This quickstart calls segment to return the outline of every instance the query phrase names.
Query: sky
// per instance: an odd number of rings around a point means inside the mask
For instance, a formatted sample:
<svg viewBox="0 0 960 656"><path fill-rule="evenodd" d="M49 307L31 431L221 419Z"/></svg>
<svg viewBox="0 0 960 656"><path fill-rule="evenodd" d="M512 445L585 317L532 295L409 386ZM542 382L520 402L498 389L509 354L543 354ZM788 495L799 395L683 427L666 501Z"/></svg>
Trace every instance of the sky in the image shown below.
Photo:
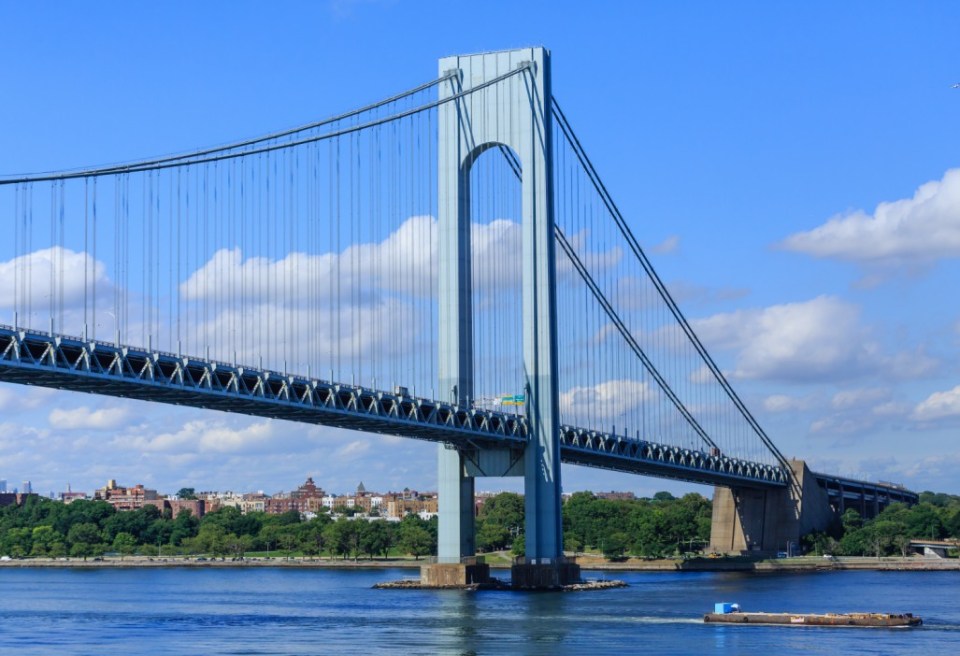
<svg viewBox="0 0 960 656"><path fill-rule="evenodd" d="M960 266L960 89L959 6L954 3L835 3L499 2L410 2L333 0L326 2L207 2L59 4L54 11L24 3L0 2L0 57L9 64L0 69L0 174L58 170L190 150L314 121L433 79L442 56L536 45L552 50L553 90L612 195L711 354L785 456L805 459L814 470L960 494L960 305L956 288ZM92 490L111 478L161 489L290 490L310 476L326 490L436 488L434 444L50 390L0 385L0 476L12 488L29 479L37 491ZM564 490L701 491L709 488L564 465ZM519 489L516 479L482 479L479 489Z"/></svg>

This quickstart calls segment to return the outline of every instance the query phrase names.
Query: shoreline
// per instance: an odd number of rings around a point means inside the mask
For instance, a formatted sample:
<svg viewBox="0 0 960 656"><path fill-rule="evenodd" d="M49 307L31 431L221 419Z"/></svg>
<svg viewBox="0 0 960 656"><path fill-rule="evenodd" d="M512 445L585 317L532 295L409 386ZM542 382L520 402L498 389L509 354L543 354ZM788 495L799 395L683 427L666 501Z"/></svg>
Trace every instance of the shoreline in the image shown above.
<svg viewBox="0 0 960 656"><path fill-rule="evenodd" d="M868 570L875 571L960 571L960 559L840 557L830 559L803 557L768 560L725 559L653 560L630 559L620 562L610 562L598 557L582 556L576 559L582 571L653 572L749 572L764 573L787 572L822 572ZM17 560L0 561L0 568L144 568L167 567L194 568L282 568L325 569L329 568L366 569L416 568L430 564L430 560L398 559L351 560L316 558L250 558L242 560L220 559L197 560L193 557L160 557L133 556L129 557L106 557L100 560L30 558ZM509 569L509 563L490 563L492 569Z"/></svg>

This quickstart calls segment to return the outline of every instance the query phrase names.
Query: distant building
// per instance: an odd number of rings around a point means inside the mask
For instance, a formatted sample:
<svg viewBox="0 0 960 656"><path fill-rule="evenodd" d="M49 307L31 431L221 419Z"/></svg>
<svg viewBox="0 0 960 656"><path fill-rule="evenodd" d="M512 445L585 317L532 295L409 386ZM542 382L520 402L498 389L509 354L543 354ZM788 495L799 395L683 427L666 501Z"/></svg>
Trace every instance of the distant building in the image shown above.
<svg viewBox="0 0 960 656"><path fill-rule="evenodd" d="M7 491L7 481L5 480L0 479L0 493L6 493Z"/></svg>
<svg viewBox="0 0 960 656"><path fill-rule="evenodd" d="M57 499L66 504L72 503L74 501L87 499L87 496L85 492L77 492L73 491L69 483L68 483L66 492L62 492L58 495L51 494L51 498Z"/></svg>
<svg viewBox="0 0 960 656"><path fill-rule="evenodd" d="M188 511L195 517L202 518L205 513L206 507L206 502L202 499L188 499L170 498L168 497L163 499L154 499L144 500L144 505L152 505L158 508L162 512L168 509L171 511L171 516L175 518L184 511Z"/></svg>
<svg viewBox="0 0 960 656"><path fill-rule="evenodd" d="M286 512L295 511L303 515L307 513L317 514L325 507L324 503L325 491L321 488L317 487L312 478L308 477L304 484L288 495L279 494L264 500L264 511L270 514L280 514Z"/></svg>
<svg viewBox="0 0 960 656"><path fill-rule="evenodd" d="M24 504L28 497L36 497L39 495L31 494L26 494L15 492L11 493L0 493L0 507L12 505L20 506Z"/></svg>
<svg viewBox="0 0 960 656"><path fill-rule="evenodd" d="M105 487L95 490L94 499L106 501L119 511L136 510L143 507L147 501L154 501L159 499L158 495L156 490L148 489L141 484L129 488L118 486L115 479L110 479Z"/></svg>
<svg viewBox="0 0 960 656"><path fill-rule="evenodd" d="M21 490L23 494L31 494L32 492L32 486L31 482L28 480L23 482Z"/></svg>
<svg viewBox="0 0 960 656"><path fill-rule="evenodd" d="M59 500L64 503L68 504L78 500L86 500L88 495L84 492L80 492L68 491L66 492L61 492L59 495Z"/></svg>
<svg viewBox="0 0 960 656"><path fill-rule="evenodd" d="M634 492L623 492L611 491L609 492L599 492L595 494L595 498L616 501L631 501L636 499Z"/></svg>
<svg viewBox="0 0 960 656"><path fill-rule="evenodd" d="M303 484L289 495L293 498L323 498L326 494L324 490L316 486L311 476Z"/></svg>
<svg viewBox="0 0 960 656"><path fill-rule="evenodd" d="M380 506L381 512L385 509L386 518L400 519L409 514L416 514L426 519L438 513L438 501L436 493L413 494L407 489L402 493L396 494L390 493L383 495Z"/></svg>

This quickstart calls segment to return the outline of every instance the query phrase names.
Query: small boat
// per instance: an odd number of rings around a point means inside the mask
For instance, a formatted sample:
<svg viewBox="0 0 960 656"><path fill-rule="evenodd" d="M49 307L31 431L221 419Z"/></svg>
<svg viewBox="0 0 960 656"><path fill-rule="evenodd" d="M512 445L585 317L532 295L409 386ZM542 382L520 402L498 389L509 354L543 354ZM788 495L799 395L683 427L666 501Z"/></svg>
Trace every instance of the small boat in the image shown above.
<svg viewBox="0 0 960 656"><path fill-rule="evenodd" d="M785 613L743 612L738 604L726 603L716 603L714 612L704 614L704 623L710 623L797 626L828 626L904 628L922 625L922 619L910 613L845 613L841 614L835 613L820 614L806 613Z"/></svg>

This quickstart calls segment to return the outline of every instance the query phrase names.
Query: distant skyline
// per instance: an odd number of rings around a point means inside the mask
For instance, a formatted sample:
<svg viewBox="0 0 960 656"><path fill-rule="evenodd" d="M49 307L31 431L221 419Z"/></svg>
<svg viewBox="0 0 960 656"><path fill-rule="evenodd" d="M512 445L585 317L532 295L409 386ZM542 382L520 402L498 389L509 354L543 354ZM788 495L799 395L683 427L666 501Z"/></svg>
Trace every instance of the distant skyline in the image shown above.
<svg viewBox="0 0 960 656"><path fill-rule="evenodd" d="M430 80L442 55L542 44L553 51L553 89L614 198L705 345L781 451L827 473L902 483L914 489L960 493L960 305L955 287L960 275L960 90L952 88L960 78L960 7L949 2L914 5L813 2L791 7L745 3L487 2L479 13L456 3L337 0L329 2L239 2L60 5L53 12L18 2L0 5L0 53L10 65L0 72L0 174L55 170L184 151L313 121ZM92 490L110 479L171 491L203 485L215 489L290 489L310 476L325 489L352 489L361 479L370 489L436 489L436 445L410 440L132 401L2 384L0 388L0 477L12 487L30 479L35 491ZM659 490L711 492L707 487L564 465L564 490L628 490L647 497ZM520 479L478 479L478 490L520 489ZM0 283L0 324L11 318Z"/></svg>

